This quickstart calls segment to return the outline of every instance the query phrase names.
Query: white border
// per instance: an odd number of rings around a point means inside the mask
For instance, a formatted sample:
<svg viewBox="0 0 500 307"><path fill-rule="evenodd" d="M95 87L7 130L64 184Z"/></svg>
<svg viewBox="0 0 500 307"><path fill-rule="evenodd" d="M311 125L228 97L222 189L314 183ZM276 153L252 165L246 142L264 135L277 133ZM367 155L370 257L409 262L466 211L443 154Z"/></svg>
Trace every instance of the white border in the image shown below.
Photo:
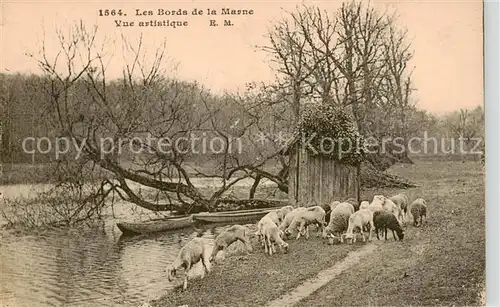
<svg viewBox="0 0 500 307"><path fill-rule="evenodd" d="M486 264L486 306L500 306L500 286L499 282L500 272L499 260L500 256L499 250L500 240L500 189L499 187L500 183L499 176L500 164L498 159L500 156L499 146L500 142L500 117L499 92L500 88L499 71L499 57L500 53L499 44L499 33L500 25L499 21L500 9L500 3L497 1L490 1L486 0L484 3L484 70L485 96L485 116L486 138L485 142L486 152Z"/></svg>

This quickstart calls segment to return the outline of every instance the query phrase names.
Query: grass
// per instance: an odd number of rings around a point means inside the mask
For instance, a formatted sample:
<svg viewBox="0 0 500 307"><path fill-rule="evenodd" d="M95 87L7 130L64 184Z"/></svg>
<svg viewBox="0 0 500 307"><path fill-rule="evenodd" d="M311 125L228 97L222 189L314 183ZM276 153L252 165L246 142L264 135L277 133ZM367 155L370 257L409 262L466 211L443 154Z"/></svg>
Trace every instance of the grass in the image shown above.
<svg viewBox="0 0 500 307"><path fill-rule="evenodd" d="M465 162L418 162L413 165L397 165L388 170L418 183L420 187L406 191L410 198L425 197L429 207L429 223L422 228L407 227L404 242L386 241L372 254L348 271L341 274L335 282L330 283L299 303L300 306L332 306L467 305L479 305L479 294L484 284L485 262L484 205L484 187L481 163ZM156 306L259 306L293 289L304 281L345 257L348 252L362 246L362 241L353 245L326 245L319 239L313 237L308 241L291 241L289 254L267 256L258 246L253 255L228 257L224 262L215 266L211 274L203 279L193 280L186 291L174 290L152 304ZM362 192L362 199L370 199L376 194L391 195L401 191L392 189L372 190Z"/></svg>
<svg viewBox="0 0 500 307"><path fill-rule="evenodd" d="M479 305L479 293L484 288L485 268L484 187L481 167L477 163L433 162L422 163L401 169L400 173L420 182L422 186L409 192L416 196L425 196L429 209L429 223L422 228L407 227L405 238L403 242L388 241L369 259L351 270L340 275L341 283L329 284L301 302L298 306L323 306L327 303L331 306L403 306L456 305L462 306Z"/></svg>

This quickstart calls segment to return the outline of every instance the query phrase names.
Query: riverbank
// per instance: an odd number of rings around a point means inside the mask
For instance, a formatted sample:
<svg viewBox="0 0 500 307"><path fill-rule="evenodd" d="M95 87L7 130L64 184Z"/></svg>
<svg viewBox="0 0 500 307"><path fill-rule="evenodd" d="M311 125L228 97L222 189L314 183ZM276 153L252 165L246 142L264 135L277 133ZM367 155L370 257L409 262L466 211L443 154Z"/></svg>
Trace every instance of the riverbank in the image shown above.
<svg viewBox="0 0 500 307"><path fill-rule="evenodd" d="M331 282L300 302L298 306L417 305L478 305L484 280L485 265L484 206L484 184L481 164L472 162L419 162L413 165L395 165L389 171L414 181L422 186L406 191L410 198L425 197L429 207L429 223L422 228L407 227L404 242L382 242L378 250L355 266L340 274L336 280L342 282ZM259 306L278 298L299 286L303 281L334 265L352 251L365 245L361 242L351 245L325 245L321 239L313 237L309 240L290 240L290 253L270 256L264 254L260 247L255 246L255 252L248 256L231 256L221 263L215 265L212 273L202 279L191 281L187 291L174 290L158 300L152 302L153 306ZM376 194L392 195L400 191L392 189L363 191L361 199L370 199Z"/></svg>

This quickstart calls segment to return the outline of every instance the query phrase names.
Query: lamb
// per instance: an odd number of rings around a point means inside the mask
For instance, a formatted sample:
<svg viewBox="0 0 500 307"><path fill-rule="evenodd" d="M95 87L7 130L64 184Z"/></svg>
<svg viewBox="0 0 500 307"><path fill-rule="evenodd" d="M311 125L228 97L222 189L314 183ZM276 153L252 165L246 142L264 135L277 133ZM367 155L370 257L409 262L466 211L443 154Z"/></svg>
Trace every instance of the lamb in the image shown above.
<svg viewBox="0 0 500 307"><path fill-rule="evenodd" d="M320 232L322 233L325 226L326 226L325 219L326 211L320 206L311 206L313 207L308 207L306 211L299 212L290 225L285 231L288 236L294 228L296 230L298 225L298 234L296 239L299 239L303 231L305 231L305 236L307 240L309 237L309 233L308 229L309 225L313 224L317 226Z"/></svg>
<svg viewBox="0 0 500 307"><path fill-rule="evenodd" d="M215 260L216 255L222 250L224 252L227 248L229 246L235 242L240 241L245 244L246 249L247 253L252 252L252 248L249 241L248 234L248 230L245 226L239 225L233 225L221 233L215 238L213 251L209 259L211 261Z"/></svg>
<svg viewBox="0 0 500 307"><path fill-rule="evenodd" d="M265 253L269 253L271 255L276 252L274 245L274 243L277 243L282 251L287 251L289 246L288 243L284 242L281 237L282 237L282 232L274 222L270 219L264 219L263 223L263 227L262 229L264 237L264 241Z"/></svg>
<svg viewBox="0 0 500 307"><path fill-rule="evenodd" d="M404 231L396 217L392 213L385 211L376 211L373 215L373 222L375 227L375 231L378 239L380 240L379 235L379 231L385 231L385 240L387 240L387 229L392 230L393 238L397 241L395 231L399 240L403 240L404 236Z"/></svg>
<svg viewBox="0 0 500 307"><path fill-rule="evenodd" d="M427 208L425 200L421 198L417 198L419 199L414 200L410 207L410 212L413 217L414 222L413 223L414 227L422 226L425 217L426 224L427 222Z"/></svg>
<svg viewBox="0 0 500 307"><path fill-rule="evenodd" d="M366 242L366 238L363 232L365 226L369 232L369 236L368 240L371 241L372 231L374 229L373 218L373 212L368 209L360 209L352 214L349 218L348 227L347 232L342 236L348 239L351 244L356 242L356 238L353 233L355 229L359 229L363 237L363 241Z"/></svg>
<svg viewBox="0 0 500 307"><path fill-rule="evenodd" d="M408 210L408 206L409 202L408 197L404 194L400 193L389 198L391 200L399 207L402 212L404 218L408 217L407 216Z"/></svg>
<svg viewBox="0 0 500 307"><path fill-rule="evenodd" d="M348 223L350 215L355 212L354 206L348 202L344 202L336 206L332 211L330 215L330 221L327 227L323 230L323 236L324 238L330 235L333 239L336 236L340 237L340 241L342 244L343 240L341 234L348 229Z"/></svg>
<svg viewBox="0 0 500 307"><path fill-rule="evenodd" d="M183 287L184 291L187 287L188 281L188 273L192 266L197 263L201 260L203 264L206 273L208 274L211 269L211 264L209 260L210 256L210 252L209 245L206 238L201 238L198 237L194 238L183 247L182 247L174 261L169 265L165 271L167 272L168 280L171 282L177 275L177 269L184 268L185 273Z"/></svg>

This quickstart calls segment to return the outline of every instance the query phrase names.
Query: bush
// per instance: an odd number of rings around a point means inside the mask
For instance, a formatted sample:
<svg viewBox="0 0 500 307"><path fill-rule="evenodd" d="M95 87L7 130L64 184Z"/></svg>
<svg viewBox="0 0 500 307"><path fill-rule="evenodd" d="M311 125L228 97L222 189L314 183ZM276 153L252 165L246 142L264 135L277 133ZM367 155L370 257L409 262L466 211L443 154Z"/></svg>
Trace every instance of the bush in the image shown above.
<svg viewBox="0 0 500 307"><path fill-rule="evenodd" d="M307 146L306 149L311 155L325 155L342 163L357 166L364 160L365 146L365 141L358 131L353 118L345 109L337 108L331 105L323 104L308 104L304 111L303 115L299 124L298 131L307 139L314 137L310 143L313 148L322 150L314 150ZM324 141L329 139L329 143Z"/></svg>

